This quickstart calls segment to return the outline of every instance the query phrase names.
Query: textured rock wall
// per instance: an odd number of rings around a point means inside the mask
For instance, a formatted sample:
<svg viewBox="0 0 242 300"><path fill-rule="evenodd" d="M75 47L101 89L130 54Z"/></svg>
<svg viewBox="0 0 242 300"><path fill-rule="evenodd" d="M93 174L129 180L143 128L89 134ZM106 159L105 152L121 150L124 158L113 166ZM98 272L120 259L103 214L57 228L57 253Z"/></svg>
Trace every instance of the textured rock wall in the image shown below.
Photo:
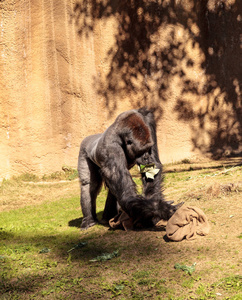
<svg viewBox="0 0 242 300"><path fill-rule="evenodd" d="M204 1L189 0L183 1L146 1L84 0L80 1L58 0L25 0L13 1L0 1L0 79L0 155L1 161L0 178L26 172L41 174L50 173L61 169L63 165L76 166L80 141L87 135L103 131L121 111L144 105L155 107L158 124L158 139L161 158L164 163L209 153L216 156L224 154L237 153L241 152L241 126L242 122L241 95L242 61L241 48L242 1L218 1L214 0Z"/></svg>

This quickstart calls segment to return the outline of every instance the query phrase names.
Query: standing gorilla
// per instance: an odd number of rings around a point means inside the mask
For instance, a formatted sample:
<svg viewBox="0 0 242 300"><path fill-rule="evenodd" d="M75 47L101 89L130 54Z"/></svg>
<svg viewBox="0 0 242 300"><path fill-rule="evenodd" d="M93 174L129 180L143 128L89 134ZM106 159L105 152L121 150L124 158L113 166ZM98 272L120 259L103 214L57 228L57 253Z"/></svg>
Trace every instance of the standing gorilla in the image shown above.
<svg viewBox="0 0 242 300"><path fill-rule="evenodd" d="M82 229L86 229L96 224L97 220L96 211L96 199L104 180L109 190L103 216L103 221L107 221L116 215L118 210L118 205L132 218L134 226L137 222L146 227L154 226L161 219L168 220L177 208L169 203L164 201L161 190L162 172L162 167L159 159L156 138L156 128L153 113L145 108L137 110L130 110L120 114L112 125L102 134L91 135L85 138L81 144L78 162L78 170L81 186L81 205L83 214ZM153 163L161 171L151 180L147 179L144 174L142 176L144 196L138 195L136 190L136 186L128 170L136 163L142 165Z"/></svg>

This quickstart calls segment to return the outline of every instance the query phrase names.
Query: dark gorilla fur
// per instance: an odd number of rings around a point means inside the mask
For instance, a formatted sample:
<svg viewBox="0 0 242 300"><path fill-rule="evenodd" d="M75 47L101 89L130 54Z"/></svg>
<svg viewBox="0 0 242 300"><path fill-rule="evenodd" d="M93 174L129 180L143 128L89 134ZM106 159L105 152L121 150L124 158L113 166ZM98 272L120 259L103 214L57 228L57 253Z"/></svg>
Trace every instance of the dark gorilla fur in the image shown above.
<svg viewBox="0 0 242 300"><path fill-rule="evenodd" d="M161 185L162 181L162 167L158 154L156 132L156 127L153 112L145 108L137 110L130 110L120 114L112 125L102 134L91 135L85 138L81 144L78 162L78 170L81 186L81 205L83 214L83 218L81 228L85 229L96 224L97 220L96 211L96 199L104 180L109 190L103 215L103 223L106 222L117 214L119 205L132 219L134 224L138 224L145 227L149 227L155 224L161 219L168 220L176 210L178 208L163 200ZM138 195L136 190L136 186L128 170L136 163L145 165L153 162L160 171L153 180L146 179L145 175L142 173L143 191L144 196Z"/></svg>

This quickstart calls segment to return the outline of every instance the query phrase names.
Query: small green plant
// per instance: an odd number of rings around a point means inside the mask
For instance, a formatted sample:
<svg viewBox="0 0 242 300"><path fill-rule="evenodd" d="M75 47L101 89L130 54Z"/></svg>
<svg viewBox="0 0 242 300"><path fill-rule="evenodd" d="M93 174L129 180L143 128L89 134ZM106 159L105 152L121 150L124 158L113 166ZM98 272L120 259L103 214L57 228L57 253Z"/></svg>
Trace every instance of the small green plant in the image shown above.
<svg viewBox="0 0 242 300"><path fill-rule="evenodd" d="M13 180L19 181L30 182L35 182L39 181L39 177L37 175L30 173L24 173L18 176L13 176Z"/></svg>
<svg viewBox="0 0 242 300"><path fill-rule="evenodd" d="M112 293L112 298L115 297L116 297L121 294L123 290L125 287L125 285L119 282L115 282L112 284L104 284L102 285L104 290L109 291Z"/></svg>
<svg viewBox="0 0 242 300"><path fill-rule="evenodd" d="M186 273L190 275L195 271L195 269L196 263L192 264L194 265L188 266L186 265L182 265L178 263L176 263L174 267L176 269L180 269L182 270Z"/></svg>
<svg viewBox="0 0 242 300"><path fill-rule="evenodd" d="M117 250L115 251L114 251L111 253L104 253L99 256L96 257L88 261L93 262L97 262L106 261L116 257L119 255L119 251Z"/></svg>
<svg viewBox="0 0 242 300"><path fill-rule="evenodd" d="M71 168L73 167L63 166L62 169L65 173L67 179L69 180L73 180L77 178L78 178L78 173L77 169Z"/></svg>
<svg viewBox="0 0 242 300"><path fill-rule="evenodd" d="M78 173L77 169L72 168L67 166L63 166L62 169L62 171L57 171L49 175L47 175L45 174L42 178L43 181L63 180L76 180L74 179L78 178Z"/></svg>

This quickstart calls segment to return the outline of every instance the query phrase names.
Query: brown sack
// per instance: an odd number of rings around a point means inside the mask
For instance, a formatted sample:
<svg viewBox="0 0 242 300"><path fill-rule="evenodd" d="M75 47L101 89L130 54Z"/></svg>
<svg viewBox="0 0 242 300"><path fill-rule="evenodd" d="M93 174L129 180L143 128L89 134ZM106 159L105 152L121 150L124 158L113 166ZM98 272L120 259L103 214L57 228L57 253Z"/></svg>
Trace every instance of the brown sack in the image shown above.
<svg viewBox="0 0 242 300"><path fill-rule="evenodd" d="M185 238L188 240L195 239L197 235L206 235L209 233L210 227L206 216L200 208L187 206L183 206L178 209L175 213L168 221L166 228L167 237L174 241L180 241Z"/></svg>
<svg viewBox="0 0 242 300"><path fill-rule="evenodd" d="M133 224L132 220L128 215L128 214L122 211L123 212L121 212L113 218L109 220L109 224L111 228L116 229L123 229L123 227L126 231L131 230L133 230Z"/></svg>

